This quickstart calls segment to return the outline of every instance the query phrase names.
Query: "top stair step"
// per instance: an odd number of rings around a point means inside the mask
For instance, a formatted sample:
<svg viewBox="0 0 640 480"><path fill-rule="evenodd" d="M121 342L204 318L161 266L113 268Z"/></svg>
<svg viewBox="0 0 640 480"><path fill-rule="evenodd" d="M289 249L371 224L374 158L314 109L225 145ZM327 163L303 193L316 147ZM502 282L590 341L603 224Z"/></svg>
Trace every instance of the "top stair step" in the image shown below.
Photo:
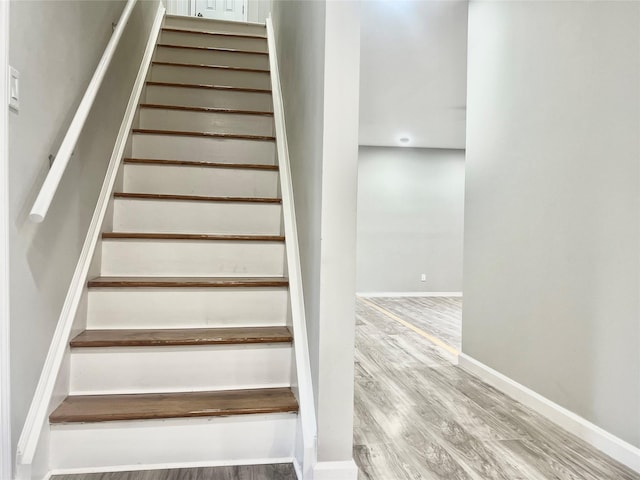
<svg viewBox="0 0 640 480"><path fill-rule="evenodd" d="M199 17L195 17L172 15L166 15L164 27L175 29L193 30L212 33L259 36L266 38L266 27L264 24L219 20L207 19Z"/></svg>
<svg viewBox="0 0 640 480"><path fill-rule="evenodd" d="M258 39L263 41L267 41L266 33L261 35L259 34L228 33L226 33L219 31L210 31L194 29L184 28L176 28L164 27L162 29L162 33L176 33L185 34L200 35L211 36L230 37L249 38Z"/></svg>
<svg viewBox="0 0 640 480"><path fill-rule="evenodd" d="M240 49L225 47L217 47L201 46L185 45L165 43L158 43L157 47L169 48L185 50L191 50L209 52L231 53L236 54L255 55L264 56L268 56L268 52L260 51L256 51L244 49Z"/></svg>
<svg viewBox="0 0 640 480"><path fill-rule="evenodd" d="M229 390L225 391L138 394L82 395L69 395L49 417L51 424L68 423L118 421L197 417L209 417L254 414L283 413L297 413L298 404L290 388L268 388L264 389Z"/></svg>
<svg viewBox="0 0 640 480"><path fill-rule="evenodd" d="M210 32L188 29L163 28L161 34L160 43L167 43L179 45L232 48L263 52L267 52L268 46L266 37L259 35L251 35Z"/></svg>

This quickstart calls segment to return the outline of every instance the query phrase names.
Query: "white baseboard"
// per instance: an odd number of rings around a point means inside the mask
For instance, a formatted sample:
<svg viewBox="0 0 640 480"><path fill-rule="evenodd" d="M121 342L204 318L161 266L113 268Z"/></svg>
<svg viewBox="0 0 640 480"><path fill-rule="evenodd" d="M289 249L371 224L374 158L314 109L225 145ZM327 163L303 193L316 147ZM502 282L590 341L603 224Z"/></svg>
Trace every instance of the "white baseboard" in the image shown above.
<svg viewBox="0 0 640 480"><path fill-rule="evenodd" d="M304 480L303 471L302 466L299 460L299 459L294 457L293 460L293 465L296 475L297 480Z"/></svg>
<svg viewBox="0 0 640 480"><path fill-rule="evenodd" d="M358 474L358 468L353 459L348 461L322 462L318 462L314 467L314 475L313 480L357 480Z"/></svg>
<svg viewBox="0 0 640 480"><path fill-rule="evenodd" d="M460 297L464 296L462 292L422 292L416 291L418 292L356 292L356 295L362 297L366 298L387 297Z"/></svg>
<svg viewBox="0 0 640 480"><path fill-rule="evenodd" d="M480 378L480 379L542 415L562 428L635 471L640 473L640 449L630 444L583 418L530 389L469 356L463 353L459 357L459 366Z"/></svg>

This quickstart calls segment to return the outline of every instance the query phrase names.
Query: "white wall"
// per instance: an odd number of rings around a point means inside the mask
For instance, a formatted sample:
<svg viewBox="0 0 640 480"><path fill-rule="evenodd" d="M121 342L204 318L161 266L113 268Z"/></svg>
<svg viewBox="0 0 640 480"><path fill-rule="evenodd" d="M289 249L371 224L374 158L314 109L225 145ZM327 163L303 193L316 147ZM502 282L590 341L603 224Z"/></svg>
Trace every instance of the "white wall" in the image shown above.
<svg viewBox="0 0 640 480"><path fill-rule="evenodd" d="M271 4L270 0L248 0L247 9L247 21L250 22L260 23L264 23L270 12L270 8Z"/></svg>
<svg viewBox="0 0 640 480"><path fill-rule="evenodd" d="M462 264L464 189L464 150L424 149L396 147L371 147L361 146L359 152L358 183L357 254L357 292L462 292ZM426 282L421 281L421 273L426 273Z"/></svg>
<svg viewBox="0 0 640 480"><path fill-rule="evenodd" d="M48 170L48 155L56 151L112 33L112 22L118 21L125 1L59 2L39 1L27 2L15 1L10 4L10 62L20 73L20 112L10 112L9 160L11 355L11 394L13 451L21 430L88 226L122 118L139 66L158 2L140 1L135 8L63 180L46 219L42 224L29 223L28 213Z"/></svg>
<svg viewBox="0 0 640 480"><path fill-rule="evenodd" d="M9 3L0 1L0 104L4 107L0 112L0 478L11 478L13 459L11 447L10 380L10 322L9 289L10 285L9 272L9 249L8 238L9 234L8 169L8 108L7 110L9 89L8 85L9 39Z"/></svg>
<svg viewBox="0 0 640 480"><path fill-rule="evenodd" d="M308 329L310 356L314 386L317 387L318 372L320 271L320 232L321 208L323 111L324 99L324 78L325 2L273 2L272 11L277 48L286 122L299 241L302 273L304 284L305 306ZM317 404L317 388L315 388L316 400Z"/></svg>
<svg viewBox="0 0 640 480"><path fill-rule="evenodd" d="M359 46L359 6L357 2L307 2L275 1L272 6L288 136L299 239L311 362L318 423L318 461L352 461L353 402L353 356L355 269L355 227L356 209Z"/></svg>
<svg viewBox="0 0 640 480"><path fill-rule="evenodd" d="M636 2L518 2L470 2L464 273L463 351L471 356L634 445L640 447L640 256L640 202L640 4Z"/></svg>
<svg viewBox="0 0 640 480"><path fill-rule="evenodd" d="M468 0L364 0L362 4L362 21L361 36L362 46L361 61L360 144L379 146L404 146L398 139L408 135L412 147L465 149L467 34Z"/></svg>

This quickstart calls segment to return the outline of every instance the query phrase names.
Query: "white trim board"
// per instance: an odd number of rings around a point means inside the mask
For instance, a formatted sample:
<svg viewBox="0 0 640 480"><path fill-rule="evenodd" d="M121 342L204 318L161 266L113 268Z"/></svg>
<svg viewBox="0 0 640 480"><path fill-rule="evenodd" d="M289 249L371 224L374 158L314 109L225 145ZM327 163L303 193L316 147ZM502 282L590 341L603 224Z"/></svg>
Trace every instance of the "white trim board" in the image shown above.
<svg viewBox="0 0 640 480"><path fill-rule="evenodd" d="M460 292L356 292L356 295L362 297L366 298L389 297L462 297L464 293Z"/></svg>
<svg viewBox="0 0 640 480"><path fill-rule="evenodd" d="M336 461L318 462L314 467L314 473L313 480L357 480L358 474L358 468L353 459L346 461Z"/></svg>
<svg viewBox="0 0 640 480"><path fill-rule="evenodd" d="M12 457L11 446L12 442L11 431L10 398L10 319L9 296L9 227L8 166L9 158L8 145L9 111L8 107L9 43L9 2L1 1L0 6L0 49L0 96L2 104L0 115L0 478L8 479L12 478Z"/></svg>
<svg viewBox="0 0 640 480"><path fill-rule="evenodd" d="M640 473L640 449L630 444L574 413L473 358L461 352L459 356L459 366L478 377L483 381L506 394L542 415L562 428L635 471Z"/></svg>
<svg viewBox="0 0 640 480"><path fill-rule="evenodd" d="M282 204L282 218L285 237L287 271L289 280L290 317L292 329L295 366L293 380L297 382L297 395L299 403L299 413L298 418L300 435L296 443L294 467L299 480L311 478L311 470L316 460L317 452L317 424L312 382L305 314L302 277L300 261L293 190L285 119L284 104L281 87L274 29L270 14L266 21L270 63L276 142Z"/></svg>

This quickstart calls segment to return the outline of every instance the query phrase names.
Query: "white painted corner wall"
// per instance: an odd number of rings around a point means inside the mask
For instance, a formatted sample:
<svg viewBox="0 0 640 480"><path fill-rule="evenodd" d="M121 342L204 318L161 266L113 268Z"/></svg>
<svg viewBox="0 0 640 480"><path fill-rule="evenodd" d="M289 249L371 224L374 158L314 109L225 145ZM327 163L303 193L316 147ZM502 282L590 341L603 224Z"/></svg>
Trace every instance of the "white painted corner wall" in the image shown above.
<svg viewBox="0 0 640 480"><path fill-rule="evenodd" d="M319 318L320 322L318 387L318 462L352 462L354 409L353 404L354 388L356 246L357 190L360 62L360 2L327 2L325 14L324 87L323 129L322 198L320 233L320 291Z"/></svg>
<svg viewBox="0 0 640 480"><path fill-rule="evenodd" d="M0 2L0 478L9 479L12 475L13 458L11 444L11 419L10 404L11 400L10 377L10 321L9 290L10 286L9 277L9 199L8 142L9 138L8 127L8 100L9 32L9 2Z"/></svg>
<svg viewBox="0 0 640 480"><path fill-rule="evenodd" d="M356 478L357 469L352 468L354 325L355 321L355 231L357 175L359 72L359 2L292 2L275 0L272 5L273 22L279 57L279 64L295 201L311 365L316 406L318 433L318 476L332 471L335 476L322 478Z"/></svg>
<svg viewBox="0 0 640 480"><path fill-rule="evenodd" d="M469 2L468 91L464 263L463 352L630 444L640 449L640 204L640 2L492 2Z"/></svg>

